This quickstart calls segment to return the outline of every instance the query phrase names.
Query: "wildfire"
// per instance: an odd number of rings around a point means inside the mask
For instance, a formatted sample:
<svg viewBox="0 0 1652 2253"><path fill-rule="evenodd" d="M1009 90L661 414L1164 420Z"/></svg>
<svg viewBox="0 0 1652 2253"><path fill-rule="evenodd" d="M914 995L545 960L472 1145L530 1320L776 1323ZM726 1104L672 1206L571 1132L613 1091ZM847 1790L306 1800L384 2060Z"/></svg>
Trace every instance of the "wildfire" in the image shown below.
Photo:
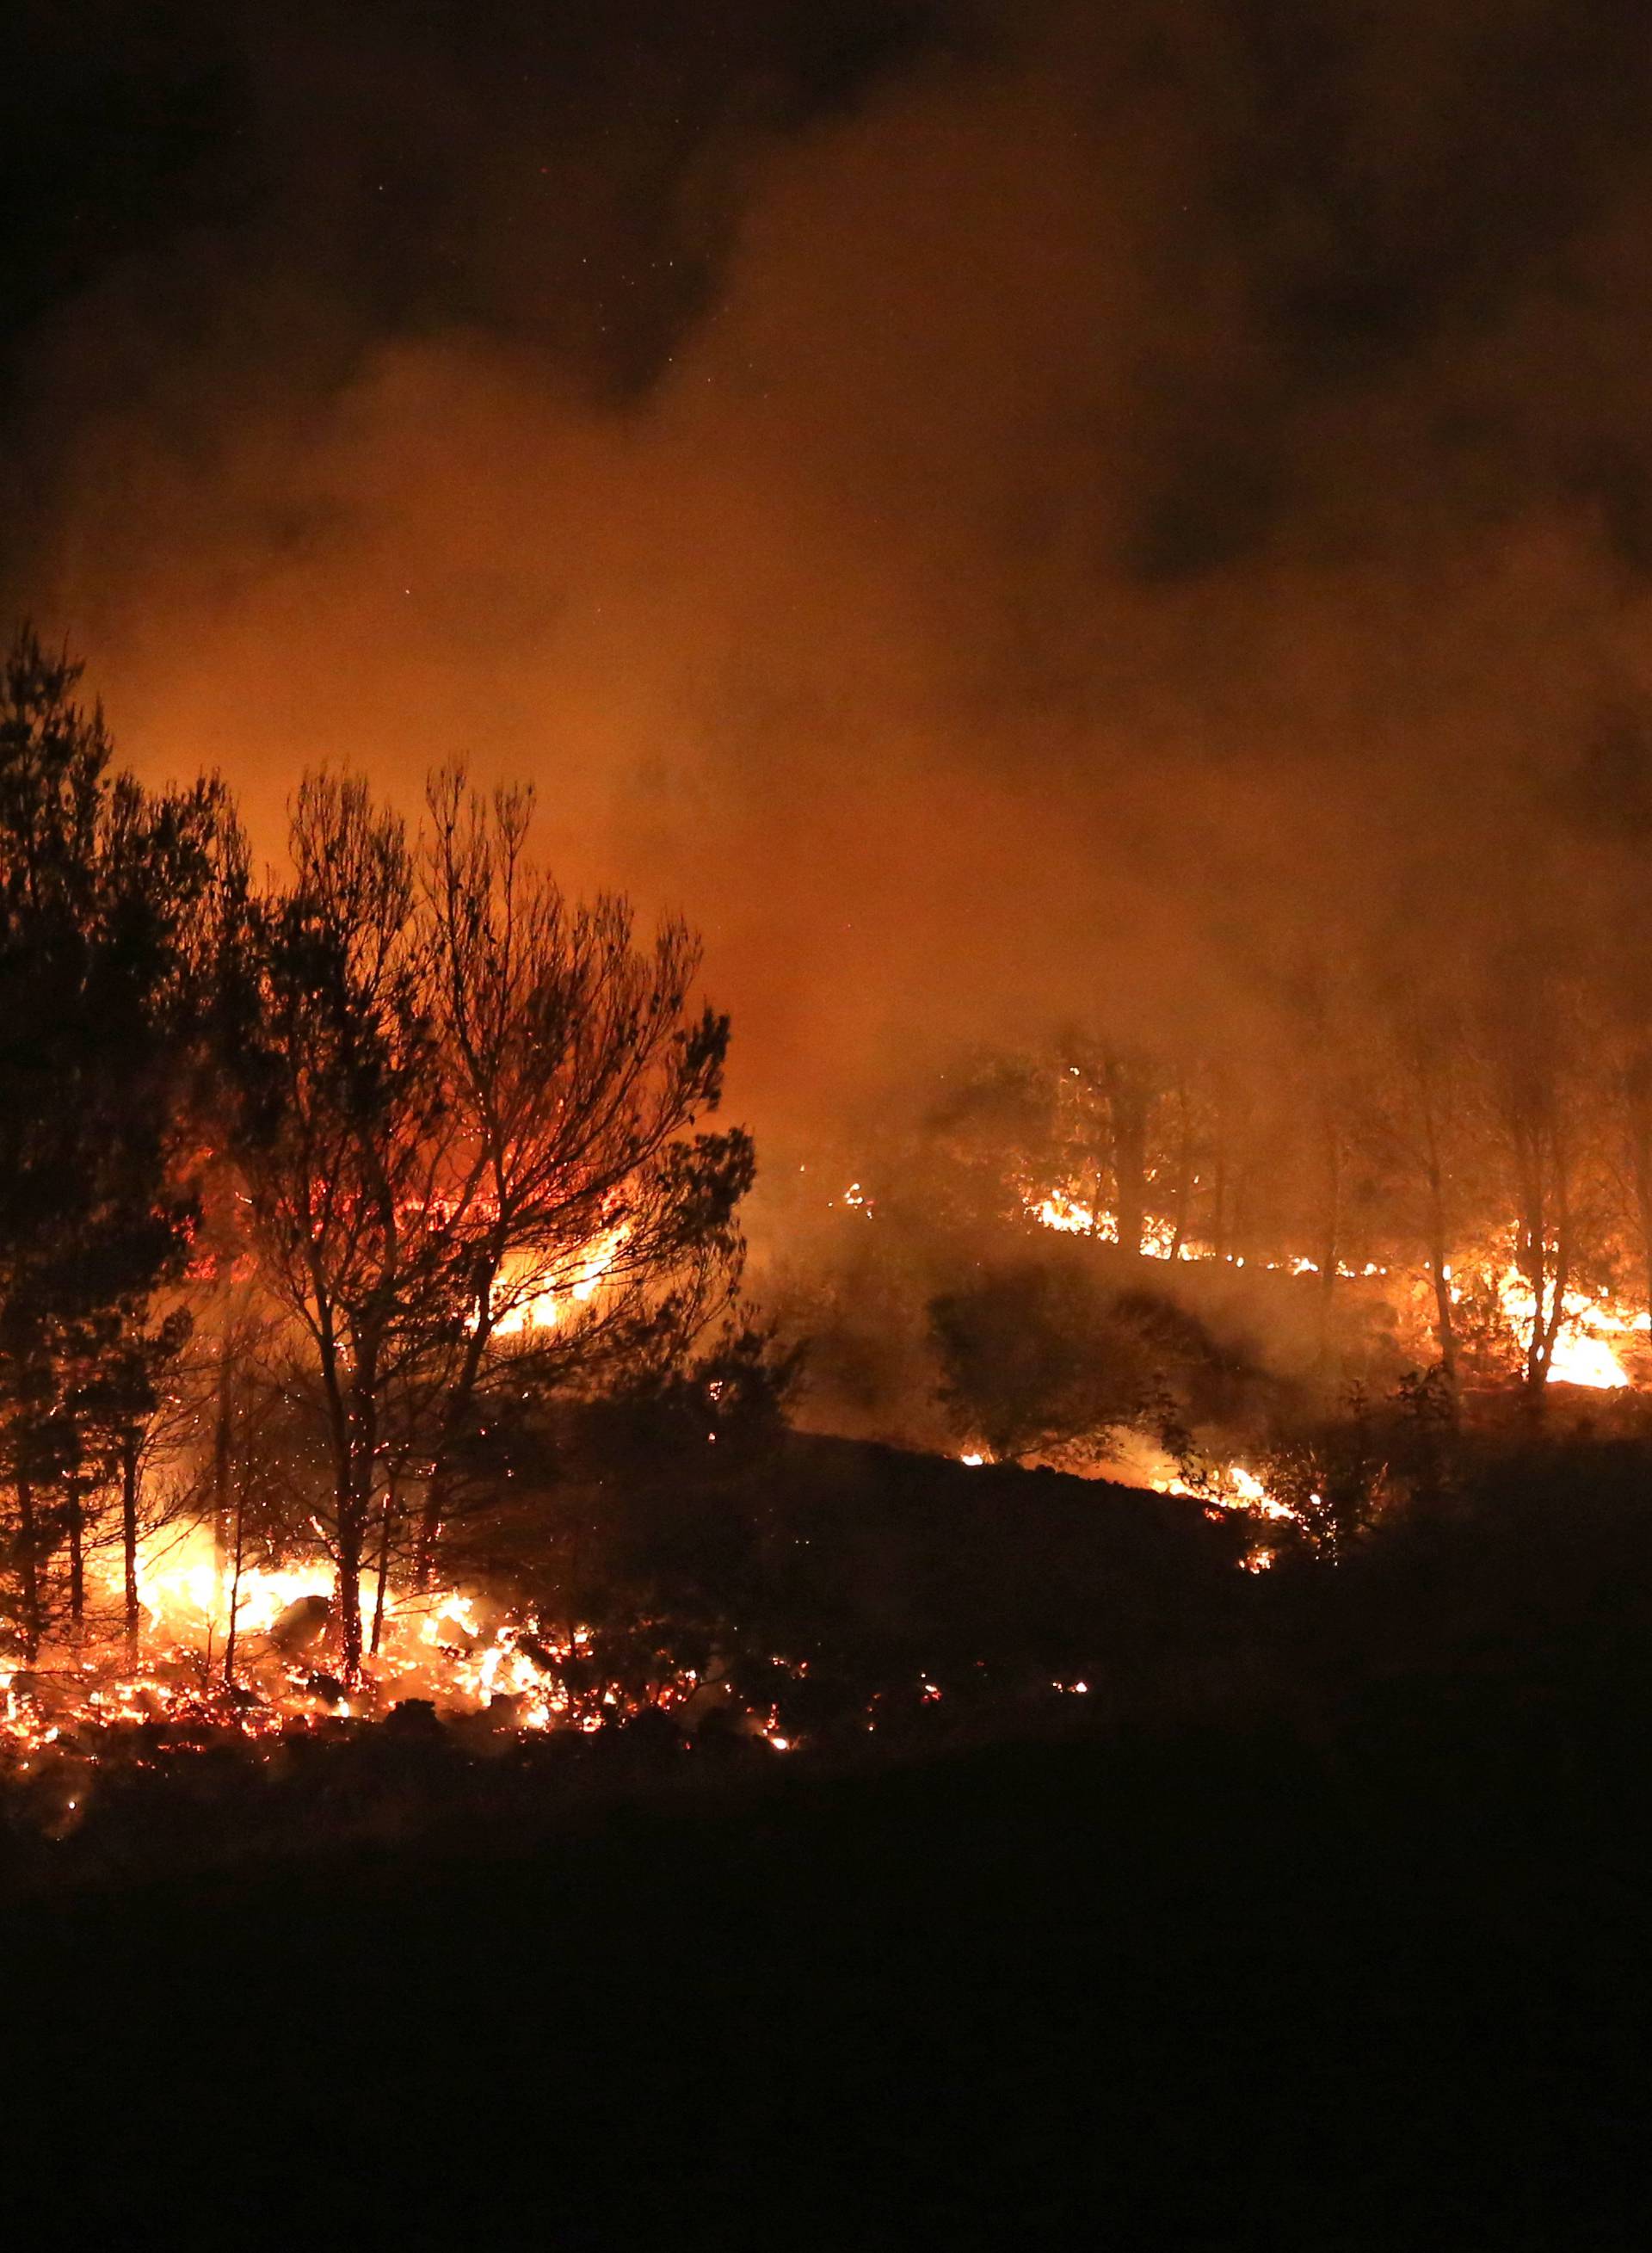
<svg viewBox="0 0 1652 2253"><path fill-rule="evenodd" d="M1297 1513L1269 1493L1258 1477L1238 1463L1229 1465L1223 1482L1212 1497L1220 1506L1247 1510L1265 1517L1278 1519L1293 1519Z"/></svg>
<svg viewBox="0 0 1652 2253"><path fill-rule="evenodd" d="M1600 1390L1627 1389L1632 1381L1608 1338L1623 1337L1649 1327L1649 1316L1628 1316L1608 1302L1572 1289L1561 1297L1561 1319L1548 1372L1548 1380ZM1502 1311L1517 1337L1530 1336L1537 1312L1537 1304L1526 1280L1516 1266L1505 1267L1498 1280L1498 1295ZM1453 1301L1461 1296L1458 1285L1453 1284Z"/></svg>
<svg viewBox="0 0 1652 2253"><path fill-rule="evenodd" d="M1158 1447L1127 1447L1112 1467L1126 1483L1140 1483L1155 1491L1199 1501L1212 1516L1230 1511L1261 1519L1297 1522L1298 1510L1271 1492L1262 1478L1241 1461L1231 1461L1220 1468L1190 1475ZM1247 1571L1265 1570L1274 1561L1275 1552L1265 1547L1251 1550L1244 1561Z"/></svg>
<svg viewBox="0 0 1652 2253"><path fill-rule="evenodd" d="M1117 1225L1112 1214L1104 1211L1098 1217L1091 1207L1059 1189L1035 1202L1030 1195L1028 1199L1028 1207L1040 1224L1060 1232L1093 1234L1105 1241L1117 1242Z"/></svg>
<svg viewBox="0 0 1652 2253"><path fill-rule="evenodd" d="M217 1555L210 1531L203 1525L154 1535L140 1546L137 1561L138 1596L152 1634L171 1642L188 1642L209 1635L221 1643L233 1610L238 1635L265 1636L295 1604L310 1598L330 1602L335 1580L331 1562L324 1558L281 1566L245 1566L237 1581L229 1563ZM94 1561L94 1573L103 1579L111 1601L118 1595L116 1563L111 1559Z"/></svg>
<svg viewBox="0 0 1652 2253"><path fill-rule="evenodd" d="M562 1726L593 1731L635 1705L617 1684L593 1678L589 1628L558 1629L506 1612L477 1592L454 1589L387 1600L377 1650L364 1661L363 1678L353 1698L322 1667L335 1607L333 1566L324 1557L234 1568L216 1552L207 1527L155 1536L140 1551L137 1580L145 1627L137 1665L90 1632L85 1646L48 1652L32 1670L0 1661L0 1740L24 1759L115 1723L208 1723L255 1738L329 1719L368 1719L408 1698L423 1699L447 1715L485 1715L490 1726L541 1731ZM691 1673L658 1684L653 1701L666 1708L686 1703L696 1685ZM116 1592L113 1570L95 1559L93 1579L112 1618ZM370 1639L377 1588L362 1594L364 1639ZM232 1619L236 1655L233 1684L223 1678Z"/></svg>
<svg viewBox="0 0 1652 2253"><path fill-rule="evenodd" d="M1628 1314L1607 1299L1575 1289L1565 1292L1547 1380L1598 1390L1626 1390L1633 1382L1613 1341L1652 1329L1652 1315ZM1062 1188L1023 1191L1024 1209L1035 1224L1060 1233L1091 1236L1104 1243L1119 1242L1116 1216ZM1537 1302L1520 1269L1510 1262L1497 1271L1487 1266L1503 1315L1516 1338L1530 1339L1537 1316ZM1144 1218L1139 1253L1147 1258L1210 1262L1218 1256L1212 1245L1186 1238L1179 1242L1170 1222L1150 1214ZM1302 1254L1280 1260L1255 1260L1250 1264L1263 1270L1298 1277L1320 1276L1322 1264ZM1390 1266L1370 1259L1357 1266L1339 1259L1334 1271L1340 1280L1369 1282L1388 1278ZM1248 1264L1244 1255L1221 1254L1223 1263L1242 1270ZM1464 1294L1460 1277L1452 1287L1453 1301L1460 1301Z"/></svg>
<svg viewBox="0 0 1652 2253"><path fill-rule="evenodd" d="M535 1264L521 1260L503 1280L496 1295L497 1315L493 1329L494 1336L505 1336L560 1325L574 1307L588 1303L596 1294L624 1242L627 1231L622 1224L606 1231L584 1246L574 1260L547 1279Z"/></svg>

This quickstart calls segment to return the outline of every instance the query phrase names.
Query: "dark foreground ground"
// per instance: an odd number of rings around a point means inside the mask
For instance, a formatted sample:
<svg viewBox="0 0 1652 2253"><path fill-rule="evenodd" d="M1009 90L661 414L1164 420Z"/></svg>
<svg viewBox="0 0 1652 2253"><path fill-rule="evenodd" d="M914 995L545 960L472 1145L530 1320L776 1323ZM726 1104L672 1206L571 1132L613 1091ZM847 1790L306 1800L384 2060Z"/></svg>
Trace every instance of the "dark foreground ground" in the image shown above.
<svg viewBox="0 0 1652 2253"><path fill-rule="evenodd" d="M869 1774L763 1775L683 1800L626 1803L567 1834L333 1858L77 1897L10 1914L6 2186L18 2243L652 2245L1612 2246L1644 2243L1648 1984L1637 1742L1620 1741L1624 1790L1605 1796L1544 1723L1510 1711L1364 1746L1356 1762L1299 1735L1188 1736L1124 1752L1091 1741L1011 1743Z"/></svg>
<svg viewBox="0 0 1652 2253"><path fill-rule="evenodd" d="M359 1748L281 1786L285 1840L154 1870L72 1859L45 1884L31 1844L2 1914L7 2243L548 2247L1021 2246L1585 2249L1648 2243L1652 1944L1646 1885L1652 1716L1652 1458L1622 1447L1513 1476L1329 1573L1266 1574L1239 1622L1196 1612L1194 1635L1135 1650L1139 1695L1057 1699L1058 1719L1007 1710L993 1734L815 1757L673 1755L673 1781L619 1767L597 1789L459 1789L460 1755L437 1747L443 1818L374 1846L339 1828L334 1782L364 1797ZM1155 1579L1138 1602L1144 1621L1188 1618ZM182 1822L178 1793L154 1801L156 1824Z"/></svg>

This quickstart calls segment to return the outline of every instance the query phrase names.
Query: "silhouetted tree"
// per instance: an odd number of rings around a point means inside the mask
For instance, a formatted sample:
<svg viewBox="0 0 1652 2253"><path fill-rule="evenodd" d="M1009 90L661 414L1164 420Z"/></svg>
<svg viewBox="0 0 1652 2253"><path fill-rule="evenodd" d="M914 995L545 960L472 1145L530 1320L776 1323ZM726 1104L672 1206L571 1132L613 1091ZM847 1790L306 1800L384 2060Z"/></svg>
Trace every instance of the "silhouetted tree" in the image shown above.
<svg viewBox="0 0 1652 2253"><path fill-rule="evenodd" d="M1539 1412L1565 1312L1565 1301L1596 1244L1600 1221L1590 1175L1596 1132L1590 1118L1589 1022L1584 998L1574 980L1560 975L1548 945L1530 933L1492 959L1475 1036L1486 1082L1493 1154L1513 1222L1514 1261L1532 1302L1522 1343L1525 1398L1533 1413Z"/></svg>
<svg viewBox="0 0 1652 2253"><path fill-rule="evenodd" d="M733 1215L752 1177L752 1148L744 1131L694 1131L720 1103L728 1020L689 1002L701 950L680 919L663 921L651 942L638 943L630 904L609 895L579 906L526 856L533 795L519 790L482 798L454 771L433 779L422 893L432 973L429 1009L440 1053L451 1142L447 1192L451 1276L464 1314L453 1353L436 1365L439 1389L418 1541L418 1578L428 1579L443 1518L447 1465L455 1441L484 1408L491 1383L543 1385L619 1362L668 1362L725 1304L738 1278L742 1251Z"/></svg>
<svg viewBox="0 0 1652 2253"><path fill-rule="evenodd" d="M293 807L289 838L295 873L289 889L255 903L247 924L247 1014L227 1064L234 1147L264 1286L296 1326L317 1382L330 1454L331 1488L324 1525L336 1562L345 1674L353 1679L361 1660L361 1578L380 1459L400 1436L387 1427L387 1403L400 1378L461 1315L449 1293L443 1210L451 1139L430 1004L429 937L417 926L414 863L402 822L372 803L364 784L319 775L306 778Z"/></svg>
<svg viewBox="0 0 1652 2253"><path fill-rule="evenodd" d="M74 701L80 666L47 651L24 629L0 670L0 1427L15 1503L10 1538L24 1650L37 1653L49 1610L44 1573L49 1553L65 1538L71 1547L70 1611L83 1613L87 1498L108 1473L107 1412L116 1375L149 1326L151 1301L184 1273L198 1209L189 1128L213 966L212 931L219 895L239 865L240 845L222 789L205 779L186 791L151 793L111 767L112 744L101 713Z"/></svg>
<svg viewBox="0 0 1652 2253"><path fill-rule="evenodd" d="M375 1527L381 1560L396 1538L404 1483L422 1474L416 1570L429 1577L454 1451L485 1418L489 1391L505 1368L517 1395L620 1357L666 1352L728 1301L742 1253L732 1215L752 1175L748 1138L691 1131L720 1096L727 1021L687 1007L698 952L680 924L666 923L651 947L638 947L624 902L575 909L523 856L530 802L519 793L481 802L451 775L431 786L431 831L416 845L359 782L310 778L293 810L293 885L257 908L251 923L247 1021L233 1064L236 1145L265 1286L289 1314L316 1385L331 1458L331 1491L323 1521L337 1563L345 1677L360 1664L362 1576Z"/></svg>

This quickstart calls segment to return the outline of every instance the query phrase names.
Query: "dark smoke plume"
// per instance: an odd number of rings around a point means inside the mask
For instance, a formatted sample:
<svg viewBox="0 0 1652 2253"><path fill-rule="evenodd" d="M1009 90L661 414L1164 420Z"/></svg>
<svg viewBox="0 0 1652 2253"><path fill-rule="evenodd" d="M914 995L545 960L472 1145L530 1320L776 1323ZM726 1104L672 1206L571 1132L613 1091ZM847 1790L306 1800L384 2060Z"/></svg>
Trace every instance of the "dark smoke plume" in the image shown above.
<svg viewBox="0 0 1652 2253"><path fill-rule="evenodd" d="M1074 1016L1246 1038L1300 952L1372 943L1450 954L1517 888L1610 918L1648 826L1652 479L1644 266L1652 163L1644 125L1652 50L1629 0L1356 7L1350 0L1137 0L1122 7L616 7L497 10L386 5L180 10L194 46L150 37L144 10L105 7L101 45L38 9L28 45L44 132L71 120L104 199L91 241L52 207L17 264L4 411L26 478L6 558L8 591L87 653L127 753L150 774L221 764L269 849L300 767L346 760L408 799L434 760L538 781L548 845L571 882L623 884L706 928L708 982L736 1022L735 1101L763 1132L854 1117L958 1043L1033 1037ZM130 84L169 122L164 157L127 149Z"/></svg>

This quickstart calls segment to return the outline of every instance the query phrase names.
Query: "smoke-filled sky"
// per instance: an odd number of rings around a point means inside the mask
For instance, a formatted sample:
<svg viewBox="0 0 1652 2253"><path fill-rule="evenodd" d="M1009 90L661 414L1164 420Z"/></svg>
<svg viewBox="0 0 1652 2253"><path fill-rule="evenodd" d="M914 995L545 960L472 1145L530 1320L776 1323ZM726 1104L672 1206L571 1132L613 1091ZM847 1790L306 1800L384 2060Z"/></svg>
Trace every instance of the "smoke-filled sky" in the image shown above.
<svg viewBox="0 0 1652 2253"><path fill-rule="evenodd" d="M0 520L0 594L86 654L127 757L149 776L221 766L268 850L302 767L346 761L411 801L432 761L538 782L547 843L568 880L682 908L707 933L709 988L735 1015L734 1108L763 1130L846 1117L915 1061L1085 1015L1149 1024L1245 1010L1302 932L1417 927L1446 892L1504 880L1535 839L1576 852L1579 879L1652 818L1645 715L1652 708L1652 55L1641 0L1121 0L1114 7L970 0L616 0L35 5L15 10L0 98L0 403L13 498Z"/></svg>

